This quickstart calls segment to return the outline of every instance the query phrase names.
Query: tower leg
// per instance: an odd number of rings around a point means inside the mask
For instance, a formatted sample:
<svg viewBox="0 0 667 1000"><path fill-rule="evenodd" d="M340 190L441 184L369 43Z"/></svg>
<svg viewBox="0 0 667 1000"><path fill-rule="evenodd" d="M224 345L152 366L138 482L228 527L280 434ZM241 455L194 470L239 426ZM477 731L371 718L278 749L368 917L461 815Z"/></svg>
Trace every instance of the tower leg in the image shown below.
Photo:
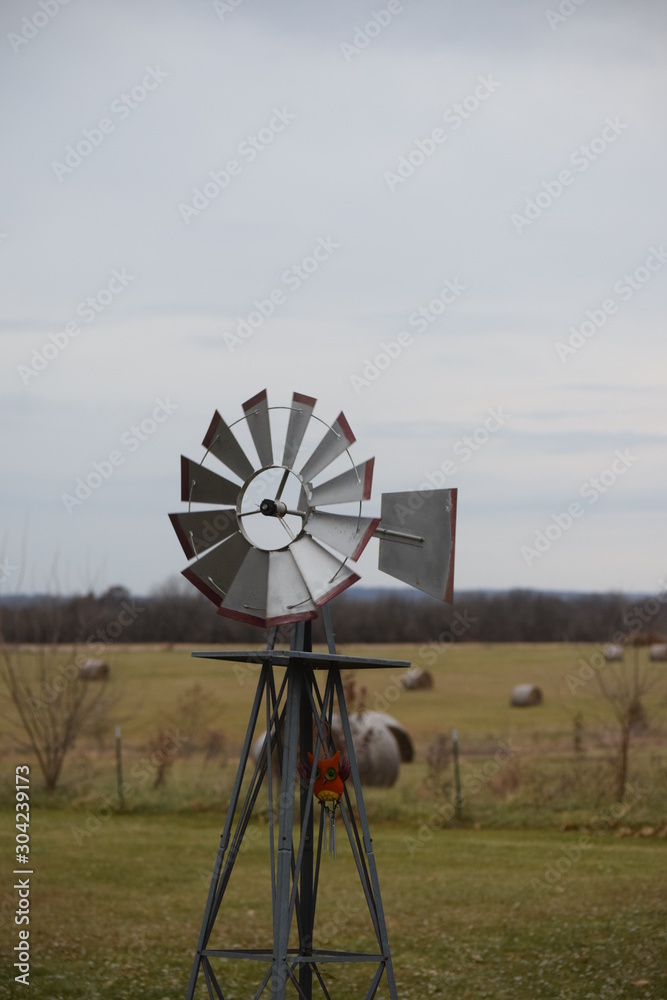
<svg viewBox="0 0 667 1000"><path fill-rule="evenodd" d="M293 831L298 744L298 733L301 693L301 673L297 665L291 664L287 669L288 674L280 805L277 853L276 894L273 918L273 959L272 992L277 1000L284 1000L288 974L288 953L290 926L291 870L293 852Z"/></svg>
<svg viewBox="0 0 667 1000"><path fill-rule="evenodd" d="M336 667L334 681L342 727L351 767L351 777L355 793L356 804L362 831L363 843L369 874L376 920L378 939L382 952L391 1000L397 1000L397 996L390 950L382 902L378 875L361 785L358 767L356 759L340 670ZM374 990L367 995L375 996Z"/></svg>
<svg viewBox="0 0 667 1000"><path fill-rule="evenodd" d="M300 910L299 933L299 951L302 956L312 956L314 915L313 852L313 818L312 795L309 800L307 789L300 787L300 817L304 840L299 880L299 906ZM305 669L302 675L302 686L300 700L300 716L299 751L301 760L307 760L307 754L313 752L312 737L313 718L312 711L312 701L313 675L311 669ZM299 985L305 998L312 1000L312 969L309 963L304 962L299 965ZM312 651L312 622L308 621L303 623L303 637L298 635L294 637L304 651Z"/></svg>
<svg viewBox="0 0 667 1000"><path fill-rule="evenodd" d="M243 779L247 765L254 731L267 681L272 669L270 664L265 664L262 669L255 696L246 733L219 847L216 858L198 941L197 949L194 960L185 1000L192 1000L202 960L202 954L208 942L212 928L219 884L223 875L223 866L230 839L231 830L239 799ZM267 742L271 735L267 732Z"/></svg>

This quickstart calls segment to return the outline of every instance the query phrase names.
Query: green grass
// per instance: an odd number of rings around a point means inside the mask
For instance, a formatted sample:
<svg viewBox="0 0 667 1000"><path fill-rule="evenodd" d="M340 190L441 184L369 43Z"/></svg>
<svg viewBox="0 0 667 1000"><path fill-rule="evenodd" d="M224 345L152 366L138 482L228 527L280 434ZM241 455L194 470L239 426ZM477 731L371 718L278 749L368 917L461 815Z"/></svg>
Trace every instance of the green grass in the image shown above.
<svg viewBox="0 0 667 1000"><path fill-rule="evenodd" d="M632 791L623 806L613 803L613 728L594 679L571 694L565 679L594 647L559 645L470 645L439 651L436 665L428 664L429 650L406 646L346 647L349 654L404 659L432 667L435 690L405 694L398 685L399 669L356 672L357 693L364 684L366 706L394 714L413 735L417 755L393 788L365 790L400 1000L430 997L667 999L667 768L664 686L646 700L650 729L635 740L631 758ZM32 969L29 996L44 1000L145 998L159 1000L184 996L213 864L258 670L189 657L190 648L152 649L129 647L112 652L110 690L117 701L103 728L80 739L68 758L59 793L49 796L40 790L36 762L6 736L1 743L0 824L4 879L0 894L4 948L0 978L0 997L21 995L6 957L17 940L12 922L13 773L16 763L31 763ZM214 931L221 943L264 947L271 942L266 803L257 812ZM333 948L371 946L361 893L340 822L338 861L325 857L318 903L317 941ZM206 729L219 729L225 736L225 756L206 761L201 750L175 756L163 787L154 790L149 742L162 727L192 737L182 747L201 743ZM450 819L453 794L451 765L428 784L427 752L438 734L459 730L464 800L461 820ZM370 972L359 965L340 969L331 995L338 1000L365 996ZM237 964L220 973L226 1000L251 996L256 968ZM539 684L546 700L540 708L510 709L510 689L519 681ZM126 805L118 808L113 737L113 724L122 726ZM584 752L573 752L573 717L583 714ZM500 741L515 750L494 760ZM195 684L194 715L184 708Z"/></svg>
<svg viewBox="0 0 667 1000"><path fill-rule="evenodd" d="M414 1000L426 997L517 998L664 998L667 994L667 846L664 841L594 836L561 878L550 882L567 847L575 860L578 834L514 831L437 830L417 849L418 830L408 825L383 824L373 835L400 998ZM220 834L220 819L210 815L113 816L79 846L73 835L74 816L64 810L34 813L32 842L34 867L31 932L33 962L29 997L103 1000L182 998L188 976L206 894L206 883ZM271 938L267 901L268 879L264 836L260 832L239 861L216 928L216 941L246 947L268 945ZM341 848L337 861L324 857L323 887L318 900L320 942L338 948L371 944L361 894L351 874L349 859ZM227 999L250 996L251 970L234 965L221 979ZM363 997L364 970L357 966L339 976L339 998ZM6 965L0 971L0 997L23 995L7 988L12 976Z"/></svg>

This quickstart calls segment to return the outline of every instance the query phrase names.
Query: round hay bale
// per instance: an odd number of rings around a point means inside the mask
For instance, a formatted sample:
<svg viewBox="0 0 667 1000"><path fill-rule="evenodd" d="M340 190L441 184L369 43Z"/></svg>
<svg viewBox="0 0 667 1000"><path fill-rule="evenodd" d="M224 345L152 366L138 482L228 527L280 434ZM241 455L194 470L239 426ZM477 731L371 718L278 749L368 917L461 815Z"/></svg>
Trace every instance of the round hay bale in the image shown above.
<svg viewBox="0 0 667 1000"><path fill-rule="evenodd" d="M353 716L349 720L361 782L369 786L378 787L390 787L396 782L400 767L400 752L398 743L387 726L369 721L364 717Z"/></svg>
<svg viewBox="0 0 667 1000"><path fill-rule="evenodd" d="M607 662L622 661L623 659L623 646L608 643L603 648L603 653L604 657Z"/></svg>
<svg viewBox="0 0 667 1000"><path fill-rule="evenodd" d="M250 751L250 757L256 764L259 760L263 753L266 739L266 729L260 735L256 737L251 746ZM278 767L278 758L275 749L272 755L272 761L276 768Z"/></svg>
<svg viewBox="0 0 667 1000"><path fill-rule="evenodd" d="M363 784L378 788L390 788L396 781L401 764L401 753L397 742L390 729L379 720L372 721L368 716L381 715L381 712L366 712L350 716L350 726L359 775ZM336 726L336 718L333 725L336 736L336 746L343 748L343 753L347 753L347 747L343 734Z"/></svg>
<svg viewBox="0 0 667 1000"><path fill-rule="evenodd" d="M433 676L429 671L419 668L410 668L400 679L401 684L405 691L414 690L429 690L433 688Z"/></svg>
<svg viewBox="0 0 667 1000"><path fill-rule="evenodd" d="M667 661L667 644L653 644L650 648L649 656L651 661Z"/></svg>
<svg viewBox="0 0 667 1000"><path fill-rule="evenodd" d="M412 762L414 755L414 747L409 733L398 721L388 714L377 711L366 711L351 714L349 718L351 732L361 780L366 785L376 787L391 787L397 779L401 762ZM341 746L345 753L345 743L338 716L334 715L332 724L337 746Z"/></svg>
<svg viewBox="0 0 667 1000"><path fill-rule="evenodd" d="M515 686L512 692L510 704L515 707L526 707L540 705L543 701L543 697L541 689L535 685L529 684L520 684Z"/></svg>
<svg viewBox="0 0 667 1000"><path fill-rule="evenodd" d="M407 729L393 717L383 712L367 710L362 713L355 713L351 718L351 727L356 747L356 740L355 727L352 723L356 719L359 726L372 727L382 726L389 730L398 745L400 760L406 763L412 762L414 755L414 748L411 737Z"/></svg>
<svg viewBox="0 0 667 1000"><path fill-rule="evenodd" d="M110 673L109 665L103 661L89 659L79 666L78 673L79 679L90 681L107 680Z"/></svg>

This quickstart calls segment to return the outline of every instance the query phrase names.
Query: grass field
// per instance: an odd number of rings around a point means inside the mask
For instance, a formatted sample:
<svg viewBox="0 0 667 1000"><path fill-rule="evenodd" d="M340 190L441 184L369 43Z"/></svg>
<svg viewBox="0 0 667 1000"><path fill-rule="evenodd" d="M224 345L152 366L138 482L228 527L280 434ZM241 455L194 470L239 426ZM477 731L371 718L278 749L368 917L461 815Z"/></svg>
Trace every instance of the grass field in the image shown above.
<svg viewBox="0 0 667 1000"><path fill-rule="evenodd" d="M366 685L365 704L394 714L413 735L417 755L392 789L368 789L366 794L400 998L638 998L667 1000L667 767L665 685L646 700L649 728L636 738L631 757L630 790L623 806L613 802L613 728L594 679L570 691L567 681L593 647L459 645L437 655L434 692L403 693L397 683L398 670L357 672L356 688ZM112 653L110 691L117 700L111 714L69 754L60 791L50 797L40 791L35 761L5 736L2 745L2 838L4 883L0 888L3 940L0 997L25 995L41 999L183 998L235 764L255 686L256 671L189 657L189 649L127 648ZM249 947L271 942L266 807L252 820L252 834L234 873L215 932L221 942ZM31 987L15 985L8 955L17 941L12 883L14 836L11 777L16 764L31 764ZM339 858L325 858L316 929L321 945L338 948L370 944L361 891L339 831ZM463 813L460 821L448 821L453 794L451 762L429 770L426 757L439 735L458 728L462 755ZM160 729L172 731L180 745L162 787L155 789L150 743ZM220 974L226 1000L251 996L258 969L237 964ZM339 971L331 995L339 1000L364 996L371 973L359 965ZM530 709L510 709L508 696L515 682L538 683L545 695L544 705ZM121 811L115 793L114 724L122 725L126 801ZM421 661L418 648L373 647L345 649L352 654ZM225 740L209 740L210 758L205 760L203 733L214 730ZM573 723L579 713L580 750L574 750Z"/></svg>

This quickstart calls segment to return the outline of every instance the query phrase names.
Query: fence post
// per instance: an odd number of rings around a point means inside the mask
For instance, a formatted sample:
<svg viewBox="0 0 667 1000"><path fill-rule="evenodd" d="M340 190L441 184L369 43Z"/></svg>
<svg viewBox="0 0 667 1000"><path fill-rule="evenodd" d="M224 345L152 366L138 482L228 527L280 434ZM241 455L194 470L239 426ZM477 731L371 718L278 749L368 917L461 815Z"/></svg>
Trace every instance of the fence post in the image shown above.
<svg viewBox="0 0 667 1000"><path fill-rule="evenodd" d="M452 738L455 780L455 818L460 821L462 813L462 800L459 761L459 747L457 729L452 730Z"/></svg>
<svg viewBox="0 0 667 1000"><path fill-rule="evenodd" d="M123 782L122 773L122 756L121 733L120 727L116 726L115 730L116 748L117 781L117 785L119 802L119 809L122 809L124 805Z"/></svg>

